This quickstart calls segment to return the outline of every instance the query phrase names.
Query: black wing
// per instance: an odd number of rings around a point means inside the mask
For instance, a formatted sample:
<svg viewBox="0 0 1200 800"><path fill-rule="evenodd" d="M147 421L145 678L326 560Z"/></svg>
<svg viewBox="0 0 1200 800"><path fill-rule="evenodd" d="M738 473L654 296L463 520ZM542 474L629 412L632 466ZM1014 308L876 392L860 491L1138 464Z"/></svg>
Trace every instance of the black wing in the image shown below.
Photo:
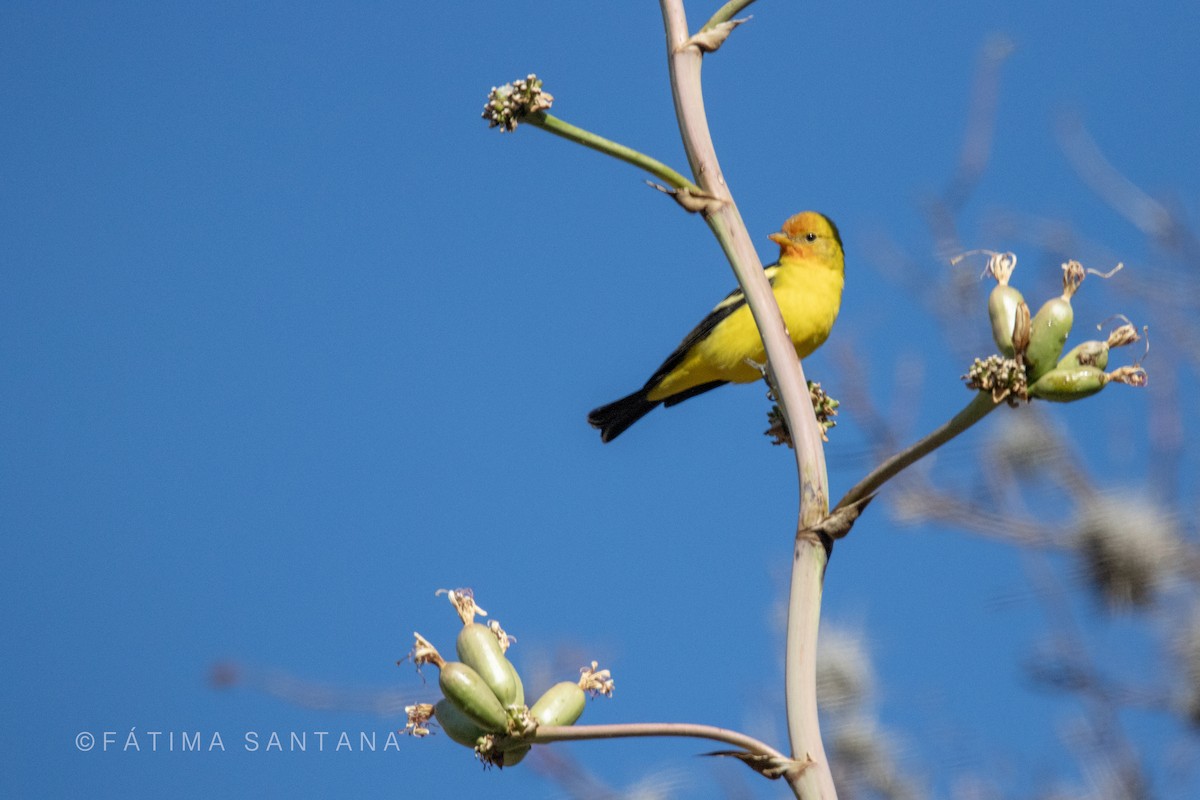
<svg viewBox="0 0 1200 800"><path fill-rule="evenodd" d="M716 326L746 304L745 296L740 288L734 290L728 295L693 329L684 338L678 347L673 351L644 385L645 390L650 391L664 378L683 362L691 348L708 336ZM721 385L725 382L716 382L696 388L673 402L667 402L666 405L671 405ZM774 264L767 267L764 271L769 282L773 285L779 266Z"/></svg>

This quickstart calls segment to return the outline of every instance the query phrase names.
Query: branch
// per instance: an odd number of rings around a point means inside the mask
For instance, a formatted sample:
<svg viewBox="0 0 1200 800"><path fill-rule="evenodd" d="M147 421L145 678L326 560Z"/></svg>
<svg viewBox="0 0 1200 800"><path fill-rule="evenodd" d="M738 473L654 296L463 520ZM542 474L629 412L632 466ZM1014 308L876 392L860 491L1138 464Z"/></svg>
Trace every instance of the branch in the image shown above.
<svg viewBox="0 0 1200 800"><path fill-rule="evenodd" d="M714 29L718 26L730 21L739 13L754 2L754 0L730 0L716 12L702 28L701 32L709 31Z"/></svg>
<svg viewBox="0 0 1200 800"><path fill-rule="evenodd" d="M821 436L801 366L754 247L720 169L706 119L700 77L702 49L690 38L682 0L660 0L666 32L671 84L681 134L692 171L703 192L725 202L705 213L705 218L729 259L763 340L767 356L767 376L795 446L799 485L799 518L795 543L787 635L785 688L789 735L794 759L812 763L808 769L789 772L787 778L796 797L832 799L837 795L819 732L815 680L816 639L823 577L828 551L822 537L808 533L826 514L828 507L827 479ZM745 5L730 2L718 15L727 9L732 13Z"/></svg>
<svg viewBox="0 0 1200 800"><path fill-rule="evenodd" d="M554 134L616 158L648 172L679 190L690 193L699 191L697 186L682 175L659 161L628 147L585 130L546 113L553 104L555 98L543 89L543 82L533 73L524 78L491 89L481 115L491 127L499 127L501 132L514 131L523 121Z"/></svg>
<svg viewBox="0 0 1200 800"><path fill-rule="evenodd" d="M768 745L743 733L715 726L686 723L627 723L621 724L554 726L541 726L525 741L539 743L575 740L651 737L681 737L700 738L720 742L750 753L784 761L788 760L786 756Z"/></svg>
<svg viewBox="0 0 1200 800"><path fill-rule="evenodd" d="M704 755L734 757L769 779L787 778L790 782L808 769L811 763L795 761L762 742L739 732L708 725L681 723L629 723L585 726L540 726L533 735L514 740L521 743L546 743L558 741L647 737L686 737L707 739L733 746L736 750L711 752Z"/></svg>
<svg viewBox="0 0 1200 800"><path fill-rule="evenodd" d="M539 128L623 161L648 172L674 188L699 192L699 187L679 173L661 162L638 151L580 128L544 112L538 112L525 118L525 121Z"/></svg>
<svg viewBox="0 0 1200 800"><path fill-rule="evenodd" d="M907 467L943 445L976 423L999 405L989 392L978 392L968 405L949 421L916 443L887 459L844 495L834 508L835 512L867 500L878 491L880 487Z"/></svg>
<svg viewBox="0 0 1200 800"><path fill-rule="evenodd" d="M826 514L828 495L820 431L801 367L755 249L721 171L708 128L700 85L701 53L688 45L687 26L681 0L661 0L668 37L670 73L677 116L690 165L702 192L724 201L720 207L706 214L706 220L725 252L743 290L767 352L767 374L788 429L793 434L800 482L801 528L813 526Z"/></svg>

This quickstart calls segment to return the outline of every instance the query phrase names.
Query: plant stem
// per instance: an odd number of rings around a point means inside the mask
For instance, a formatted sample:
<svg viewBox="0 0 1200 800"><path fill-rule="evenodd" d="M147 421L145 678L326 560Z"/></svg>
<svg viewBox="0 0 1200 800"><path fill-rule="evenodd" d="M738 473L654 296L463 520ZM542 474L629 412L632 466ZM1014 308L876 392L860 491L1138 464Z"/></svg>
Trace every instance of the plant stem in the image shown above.
<svg viewBox="0 0 1200 800"><path fill-rule="evenodd" d="M629 723L624 724L556 726L541 726L527 741L541 743L571 740L641 737L682 737L701 738L724 743L749 753L786 761L787 757L768 745L743 733L714 726L685 723Z"/></svg>
<svg viewBox="0 0 1200 800"><path fill-rule="evenodd" d="M979 421L999 405L988 392L978 392L967 406L946 423L917 442L887 459L844 495L835 507L835 511L866 499L873 495L885 483L910 465L946 443Z"/></svg>
<svg viewBox="0 0 1200 800"><path fill-rule="evenodd" d="M814 767L796 775L792 786L800 798L836 798L836 792L820 735L816 689L816 653L824 575L829 551L824 541L812 534L800 532L795 540L787 620L785 691L789 737L792 744L792 757L800 762L811 761Z"/></svg>
<svg viewBox="0 0 1200 800"><path fill-rule="evenodd" d="M706 119L700 79L702 56L696 45L688 46L689 34L682 0L660 0L666 32L671 84L681 134L692 171L703 192L723 201L704 215L730 261L762 337L767 355L767 376L795 446L799 486L798 531L803 532L819 523L828 510L827 478L820 433L802 369L754 247L720 169ZM793 580L789 610L785 691L792 758L812 762L807 769L791 771L787 777L795 796L831 800L837 796L821 741L815 701L815 647L826 552L820 540L808 533L798 533L794 553ZM747 3L727 3L714 19L727 11L732 15Z"/></svg>
<svg viewBox="0 0 1200 800"><path fill-rule="evenodd" d="M524 117L524 121L549 132L616 158L648 172L676 189L700 190L693 182L661 162L626 146L573 125L544 112L538 112Z"/></svg>
<svg viewBox="0 0 1200 800"><path fill-rule="evenodd" d="M722 23L729 21L740 12L754 2L754 0L730 0L715 13L703 27L701 30L706 31L711 29Z"/></svg>
<svg viewBox="0 0 1200 800"><path fill-rule="evenodd" d="M826 514L828 499L824 455L817 421L801 366L786 330L782 316L746 228L720 169L707 124L700 84L701 55L696 48L683 47L688 39L686 20L681 0L661 0L668 35L669 61L674 99L684 145L692 170L702 191L720 200L720 207L706 215L706 220L727 256L745 295L766 350L768 378L794 441L800 482L801 530L815 525Z"/></svg>

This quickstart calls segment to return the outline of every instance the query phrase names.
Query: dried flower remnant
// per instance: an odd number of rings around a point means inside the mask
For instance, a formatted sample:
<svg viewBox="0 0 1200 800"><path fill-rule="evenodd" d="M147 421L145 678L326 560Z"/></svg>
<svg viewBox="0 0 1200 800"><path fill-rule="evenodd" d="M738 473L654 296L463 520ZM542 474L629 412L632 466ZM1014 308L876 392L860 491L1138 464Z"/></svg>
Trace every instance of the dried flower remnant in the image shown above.
<svg viewBox="0 0 1200 800"><path fill-rule="evenodd" d="M432 732L426 725L434 713L434 706L430 704L413 704L405 707L407 722L403 733L420 738L428 735Z"/></svg>
<svg viewBox="0 0 1200 800"><path fill-rule="evenodd" d="M439 589L435 592L435 596L445 595L458 614L464 625L469 624L474 621L474 616L488 616L487 612L476 604L473 592L470 588L459 588L457 589Z"/></svg>
<svg viewBox="0 0 1200 800"><path fill-rule="evenodd" d="M836 418L841 402L827 394L818 382L808 381L809 396L812 403L822 441L829 442L827 432L838 424ZM772 437L772 445L786 445L790 448L794 447L790 432L787 428L780 408L776 404L768 412L769 427L763 434Z"/></svg>
<svg viewBox="0 0 1200 800"><path fill-rule="evenodd" d="M580 668L581 676L579 683L580 687L594 696L601 695L611 698L615 685L609 669L598 670L598 662L592 661L589 667Z"/></svg>
<svg viewBox="0 0 1200 800"><path fill-rule="evenodd" d="M1024 368L1014 359L994 355L984 359L976 358L963 378L966 382L967 388L990 393L994 402L998 403L1005 400L1014 408L1026 395L1026 377Z"/></svg>
<svg viewBox="0 0 1200 800"><path fill-rule="evenodd" d="M501 626L499 622L495 620L488 621L488 628L497 639L499 643L502 652L506 652L512 644L516 641L516 637L507 634Z"/></svg>
<svg viewBox="0 0 1200 800"><path fill-rule="evenodd" d="M489 127L500 127L502 132L511 132L530 115L548 110L552 105L554 97L542 89L543 83L535 74L529 74L526 78L492 88L481 116L489 122Z"/></svg>

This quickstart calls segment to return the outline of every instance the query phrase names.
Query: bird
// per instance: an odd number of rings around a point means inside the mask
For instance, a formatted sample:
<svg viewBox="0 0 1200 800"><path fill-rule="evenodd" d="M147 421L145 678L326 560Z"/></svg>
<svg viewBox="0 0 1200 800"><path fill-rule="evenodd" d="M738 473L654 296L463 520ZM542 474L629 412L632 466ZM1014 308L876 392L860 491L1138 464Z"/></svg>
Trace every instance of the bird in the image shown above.
<svg viewBox="0 0 1200 800"><path fill-rule="evenodd" d="M728 383L750 383L762 377L766 359L764 345L741 289L736 289L712 309L636 392L590 411L587 422L600 431L602 442L610 442L659 405L669 407ZM789 218L778 232L768 237L780 246L779 260L764 268L798 358L806 358L827 340L839 312L844 283L844 255L839 230L829 218L815 211L804 211Z"/></svg>

